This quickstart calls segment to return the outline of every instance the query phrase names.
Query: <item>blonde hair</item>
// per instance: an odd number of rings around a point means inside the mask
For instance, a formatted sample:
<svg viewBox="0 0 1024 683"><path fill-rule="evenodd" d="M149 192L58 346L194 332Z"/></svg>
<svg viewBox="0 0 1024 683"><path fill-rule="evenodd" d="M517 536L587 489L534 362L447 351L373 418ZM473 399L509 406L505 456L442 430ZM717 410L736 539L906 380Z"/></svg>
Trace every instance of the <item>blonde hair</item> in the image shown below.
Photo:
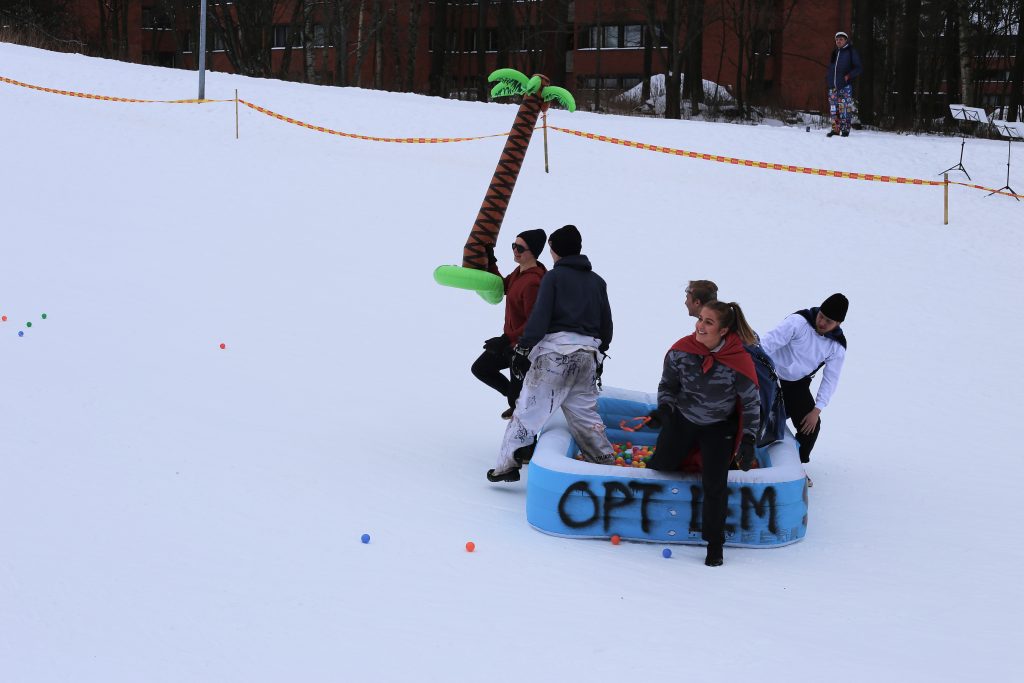
<svg viewBox="0 0 1024 683"><path fill-rule="evenodd" d="M747 321L739 304L735 302L710 301L704 304L702 308L707 308L715 312L721 326L732 332L736 333L744 344L755 344L758 340L757 336Z"/></svg>

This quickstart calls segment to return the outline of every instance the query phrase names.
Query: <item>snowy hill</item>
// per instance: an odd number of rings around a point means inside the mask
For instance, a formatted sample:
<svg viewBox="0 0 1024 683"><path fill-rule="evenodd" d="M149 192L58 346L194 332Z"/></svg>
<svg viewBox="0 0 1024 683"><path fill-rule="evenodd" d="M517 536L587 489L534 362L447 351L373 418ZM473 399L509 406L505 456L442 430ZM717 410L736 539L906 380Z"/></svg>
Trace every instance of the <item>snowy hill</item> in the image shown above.
<svg viewBox="0 0 1024 683"><path fill-rule="evenodd" d="M674 157L551 132L551 174L545 174L539 133L533 140L498 243L500 266L512 265L509 243L521 229L576 223L584 234L584 249L608 284L616 327L605 384L653 391L667 347L693 328L681 302L686 280L711 277L761 330L839 290L850 296L848 360L813 457L808 537L780 549L727 549L724 568L706 569L701 547L679 546L667 561L660 546L557 539L528 527L524 512L526 483L496 487L485 480L504 429L502 400L468 373L482 341L501 329L502 308L431 282L434 266L457 262L503 144L502 137L444 145L372 143L317 133L244 109L235 141L233 105L126 104L59 96L0 83L2 242L0 350L0 680L20 683L62 681L616 681L626 679L901 681L1011 680L1021 607L1019 522L1021 369L1013 345L1024 329L1019 319L1024 208L1012 199L954 187L950 226L942 226L942 188L832 179ZM960 140L857 132L843 141L803 130L551 112L551 124L687 150L807 166L928 178L957 161ZM215 73L207 76L208 98L242 97L282 114L337 130L381 136L475 136L507 131L516 107L258 80ZM194 98L196 74L0 45L0 76L53 88L148 99ZM971 139L963 162L978 183L1004 184L1006 145ZM1015 166L1009 184L1024 189L1022 170Z"/></svg>

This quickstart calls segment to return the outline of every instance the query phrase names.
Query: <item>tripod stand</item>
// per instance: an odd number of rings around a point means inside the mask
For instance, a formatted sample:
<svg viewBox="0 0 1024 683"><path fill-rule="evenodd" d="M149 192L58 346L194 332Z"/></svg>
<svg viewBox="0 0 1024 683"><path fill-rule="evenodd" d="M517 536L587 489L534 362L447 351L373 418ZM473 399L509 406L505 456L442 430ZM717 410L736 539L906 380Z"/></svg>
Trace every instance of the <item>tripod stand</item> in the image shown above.
<svg viewBox="0 0 1024 683"><path fill-rule="evenodd" d="M987 115L982 109L971 107L961 104L951 104L949 107L952 118L958 121L958 127L961 137L961 149L958 163L939 173L938 176L955 170L963 172L970 181L972 179L963 164L963 156L966 139L966 131L963 123L980 123L983 116L987 120Z"/></svg>
<svg viewBox="0 0 1024 683"><path fill-rule="evenodd" d="M990 196L993 194L1000 193L1004 190L1008 190L1018 202L1020 199L1015 191L1009 185L1011 161L1012 142L1024 140L1024 130L1019 124L1001 121L993 121L993 125L1000 134L1007 138L1008 147L1007 166L1006 185L985 196Z"/></svg>

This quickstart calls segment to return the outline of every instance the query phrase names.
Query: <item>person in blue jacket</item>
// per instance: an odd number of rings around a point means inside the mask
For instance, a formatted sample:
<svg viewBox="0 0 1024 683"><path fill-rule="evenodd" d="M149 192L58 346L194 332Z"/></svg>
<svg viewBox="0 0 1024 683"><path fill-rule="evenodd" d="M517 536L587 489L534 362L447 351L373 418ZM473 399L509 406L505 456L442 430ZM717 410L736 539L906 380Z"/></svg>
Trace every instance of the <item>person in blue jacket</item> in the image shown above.
<svg viewBox="0 0 1024 683"><path fill-rule="evenodd" d="M848 138L850 131L850 125L853 109L852 87L854 80L863 72L859 54L849 43L849 36L841 31L835 34L836 46L832 53L826 76L832 128L826 136L830 138L837 134Z"/></svg>

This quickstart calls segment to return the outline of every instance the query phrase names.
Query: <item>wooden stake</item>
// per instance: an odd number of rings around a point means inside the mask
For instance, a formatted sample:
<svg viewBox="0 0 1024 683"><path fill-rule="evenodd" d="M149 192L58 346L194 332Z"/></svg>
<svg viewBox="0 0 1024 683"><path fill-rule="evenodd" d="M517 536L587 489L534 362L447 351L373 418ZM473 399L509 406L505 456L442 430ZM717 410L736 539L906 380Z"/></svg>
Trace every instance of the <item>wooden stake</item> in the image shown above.
<svg viewBox="0 0 1024 683"><path fill-rule="evenodd" d="M547 130L547 115L545 110L543 117L544 148L545 162L545 172L549 173L548 141Z"/></svg>
<svg viewBox="0 0 1024 683"><path fill-rule="evenodd" d="M944 175L944 225L948 225L949 221L949 190L948 171Z"/></svg>
<svg viewBox="0 0 1024 683"><path fill-rule="evenodd" d="M239 112L238 95L238 91L239 90L235 89L235 107L236 129L236 140L239 139Z"/></svg>

